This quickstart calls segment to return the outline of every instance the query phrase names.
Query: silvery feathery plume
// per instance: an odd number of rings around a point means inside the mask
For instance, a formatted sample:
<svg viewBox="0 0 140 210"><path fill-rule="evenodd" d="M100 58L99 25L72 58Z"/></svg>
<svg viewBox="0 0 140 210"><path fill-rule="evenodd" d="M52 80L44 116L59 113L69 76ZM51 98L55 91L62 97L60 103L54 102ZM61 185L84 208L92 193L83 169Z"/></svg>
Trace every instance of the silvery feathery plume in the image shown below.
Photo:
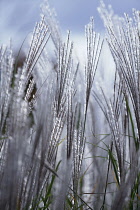
<svg viewBox="0 0 140 210"><path fill-rule="evenodd" d="M59 47L62 43L62 40L60 30L59 24L57 20L56 13L54 9L50 8L49 2L48 0L44 0L42 4L41 3L41 8L42 12L45 16L45 21L47 22L49 29L51 32L51 38L57 51L58 51Z"/></svg>
<svg viewBox="0 0 140 210"><path fill-rule="evenodd" d="M118 83L118 87L120 84L120 91L119 91L116 99L112 105L113 105L115 113L114 123L116 123L121 115L122 105L125 106L124 112L125 112L127 123L127 127L128 131L124 133L129 136L129 138L122 137L124 138L119 137L118 140L121 143L119 147L117 146L121 154L119 159L118 155L119 166L121 164L125 168L124 164L125 158L127 156L130 162L131 166L129 173L130 174L126 176L123 172L123 168L120 167L121 174L124 176L121 183L117 194L116 195L115 200L113 204L112 209L120 209L126 204L125 199L131 195L131 189L137 176L138 157L140 130L140 113L139 106L140 102L139 85L139 75L140 63L139 61L140 49L139 28L138 30L139 20L139 12L135 10L133 12L133 19L126 14L125 14L123 19L113 15L113 13L108 11L105 6L101 0L99 11L103 20L108 33L107 40L108 44L114 60L116 67L116 71L118 75L120 82ZM131 135L134 141L131 141L129 150L127 152L126 156L122 153L121 145L127 145L128 138L129 140ZM125 128L125 120L121 122ZM118 126L119 130L118 130L121 135L121 130ZM114 133L116 129L111 126L113 129ZM119 103L121 102L121 98L123 99L123 103ZM119 161L120 157L123 160ZM103 110L105 110L103 107L102 105ZM101 100L100 103L101 106Z"/></svg>
<svg viewBox="0 0 140 210"><path fill-rule="evenodd" d="M0 55L0 59L1 79L0 83L1 87L1 94L0 98L1 102L1 135L6 137L3 141L1 145L1 155L0 182L1 189L0 192L0 209L13 209L20 208L22 209L30 203L35 195L33 194L29 196L30 192L33 192L34 187L35 176L37 176L37 172L33 162L30 156L34 146L30 141L31 127L31 117L27 114L29 114L29 105L28 101L31 93L33 89L34 82L30 78L33 70L39 58L40 54L45 46L48 40L47 36L48 32L46 25L44 24L43 19L36 26L33 34L33 38L31 44L30 49L23 67L16 69L11 48L9 46L5 49L1 46ZM35 190L34 193L38 193L38 190ZM33 181L31 183L30 177ZM34 138L33 134L31 138ZM50 166L48 166L47 171Z"/></svg>
<svg viewBox="0 0 140 210"><path fill-rule="evenodd" d="M95 33L93 29L94 29L94 21L92 17L91 20L89 24L85 27L85 33L87 41L87 63L85 69L85 75L86 89L86 93L85 110L85 117L87 113L88 105L89 101L92 87L96 72L100 56L103 44L103 41L101 39L99 34Z"/></svg>
<svg viewBox="0 0 140 210"><path fill-rule="evenodd" d="M73 111L71 115L72 125L71 129L71 134L73 138L73 169L72 176L73 180L72 187L73 191L74 203L75 208L77 208L78 202L77 202L79 199L79 204L84 204L82 200L78 195L80 191L78 190L80 189L79 184L80 177L83 158L84 157L85 145L85 139L86 141L85 134L86 124L87 114L90 97L91 91L93 84L94 79L98 64L101 51L103 42L101 40L99 35L94 32L93 18L92 17L90 22L86 27L85 31L87 44L87 62L85 68L85 88L86 88L85 92L84 105L85 105L84 110L84 115L82 111L83 105L82 107L81 103L76 103L75 110L76 111Z"/></svg>
<svg viewBox="0 0 140 210"><path fill-rule="evenodd" d="M119 20L120 19L111 19L108 17L109 15L105 13L106 9L105 11L104 5L101 4L100 12L102 16L109 36L107 40L113 57L115 62L118 73L122 76L127 87L132 103L134 109L135 115L138 131L139 133L139 112L140 114L139 105L140 103L139 100L139 50L140 52L139 45L140 40L139 37L139 32L138 28L139 22L139 12L134 10L133 15L134 13L134 19L130 18L126 13L125 17ZM118 21L119 25L115 28L115 22L113 21Z"/></svg>

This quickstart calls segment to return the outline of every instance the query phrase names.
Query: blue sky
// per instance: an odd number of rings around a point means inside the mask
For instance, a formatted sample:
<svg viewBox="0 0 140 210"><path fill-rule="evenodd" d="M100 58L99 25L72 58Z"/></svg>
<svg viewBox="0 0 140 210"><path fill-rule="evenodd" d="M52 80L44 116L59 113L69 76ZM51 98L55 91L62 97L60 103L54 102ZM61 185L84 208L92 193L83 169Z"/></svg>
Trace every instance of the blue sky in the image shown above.
<svg viewBox="0 0 140 210"><path fill-rule="evenodd" d="M67 28L73 31L79 31L83 30L84 25L88 23L89 21L90 16L93 16L95 20L95 27L100 30L103 26L102 22L97 11L97 7L99 6L99 0L54 0L50 0L52 6L53 4L56 10L61 24L61 26L66 29L68 29ZM140 9L140 0L104 0L104 2L106 5L111 4L115 13L117 13L119 15L123 15L124 12L131 14L132 8Z"/></svg>
<svg viewBox="0 0 140 210"><path fill-rule="evenodd" d="M42 0L0 0L0 31L1 29L0 38L0 42L6 42L10 37L14 40L18 42L22 42L27 33L29 33L33 29L35 22L39 20L39 15L40 11L39 6ZM95 20L95 28L98 32L103 29L103 25L101 20L97 11L97 7L99 6L99 0L50 0L50 5L55 8L63 33L68 29L75 33L80 34L82 31L84 34L84 26L89 22L90 16L93 16ZM105 5L111 4L115 13L121 15L125 12L131 14L132 8L140 9L140 0L104 0Z"/></svg>

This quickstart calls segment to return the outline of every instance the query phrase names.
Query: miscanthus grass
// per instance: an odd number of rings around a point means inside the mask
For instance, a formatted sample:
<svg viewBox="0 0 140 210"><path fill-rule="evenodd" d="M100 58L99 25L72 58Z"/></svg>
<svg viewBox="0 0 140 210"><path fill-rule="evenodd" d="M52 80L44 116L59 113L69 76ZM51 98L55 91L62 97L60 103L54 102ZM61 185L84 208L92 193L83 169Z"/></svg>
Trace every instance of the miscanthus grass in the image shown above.
<svg viewBox="0 0 140 210"><path fill-rule="evenodd" d="M85 29L86 55L85 66L82 66L83 61L78 61L74 53L74 44L71 40L70 32L68 32L66 42L62 40L56 17L47 0L41 6L42 10L41 19L35 26L28 50L25 51L25 59L20 60L21 48L17 57L14 56L11 45L6 47L0 46L0 143L0 210L16 210L75 209L110 209L114 210L129 209L140 209L140 198L139 185L140 181L139 158L140 124L140 32L140 16L138 11L133 10L133 18L126 14L121 18L113 14L112 9L106 8L102 0L98 9L106 29L106 35L104 39L94 31L94 21L92 17ZM112 67L113 74L109 89L105 88L108 84L103 81L100 85L97 76L99 71L105 72L104 66L99 70L103 49L108 44L111 54L108 60L113 58L116 70ZM52 47L47 47L51 41L54 48L53 59L51 53Z"/></svg>

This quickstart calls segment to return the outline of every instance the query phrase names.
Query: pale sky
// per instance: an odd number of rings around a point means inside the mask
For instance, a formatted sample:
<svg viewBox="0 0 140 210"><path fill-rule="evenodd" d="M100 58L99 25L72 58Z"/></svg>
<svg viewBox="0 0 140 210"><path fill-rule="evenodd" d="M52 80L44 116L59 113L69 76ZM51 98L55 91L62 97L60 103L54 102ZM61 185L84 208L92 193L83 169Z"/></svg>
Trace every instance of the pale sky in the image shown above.
<svg viewBox="0 0 140 210"><path fill-rule="evenodd" d="M27 34L34 28L35 22L39 20L39 15L40 11L39 6L42 0L0 0L0 43L6 42L10 37L19 43L21 43ZM103 29L103 25L99 15L97 11L97 7L99 6L99 0L50 0L50 5L55 8L62 31L65 32L67 29L72 31L72 33L80 34L82 31L84 34L84 28L86 24L88 24L90 17L93 16L95 21L95 30L99 31ZM131 14L132 8L140 9L140 0L104 0L105 5L111 4L115 13L122 16L124 12Z"/></svg>
<svg viewBox="0 0 140 210"><path fill-rule="evenodd" d="M54 0L50 0L51 6L52 4L55 8L62 27L66 28L65 29L69 28L71 30L80 31L84 29L82 29L89 21L89 17L93 16L95 20L95 27L100 30L103 27L102 22L97 11L97 6L98 8L100 0ZM140 10L140 0L104 0L104 3L107 5L111 4L115 13L119 15L123 15L124 12L127 13L131 14L132 10L132 8L135 8Z"/></svg>

